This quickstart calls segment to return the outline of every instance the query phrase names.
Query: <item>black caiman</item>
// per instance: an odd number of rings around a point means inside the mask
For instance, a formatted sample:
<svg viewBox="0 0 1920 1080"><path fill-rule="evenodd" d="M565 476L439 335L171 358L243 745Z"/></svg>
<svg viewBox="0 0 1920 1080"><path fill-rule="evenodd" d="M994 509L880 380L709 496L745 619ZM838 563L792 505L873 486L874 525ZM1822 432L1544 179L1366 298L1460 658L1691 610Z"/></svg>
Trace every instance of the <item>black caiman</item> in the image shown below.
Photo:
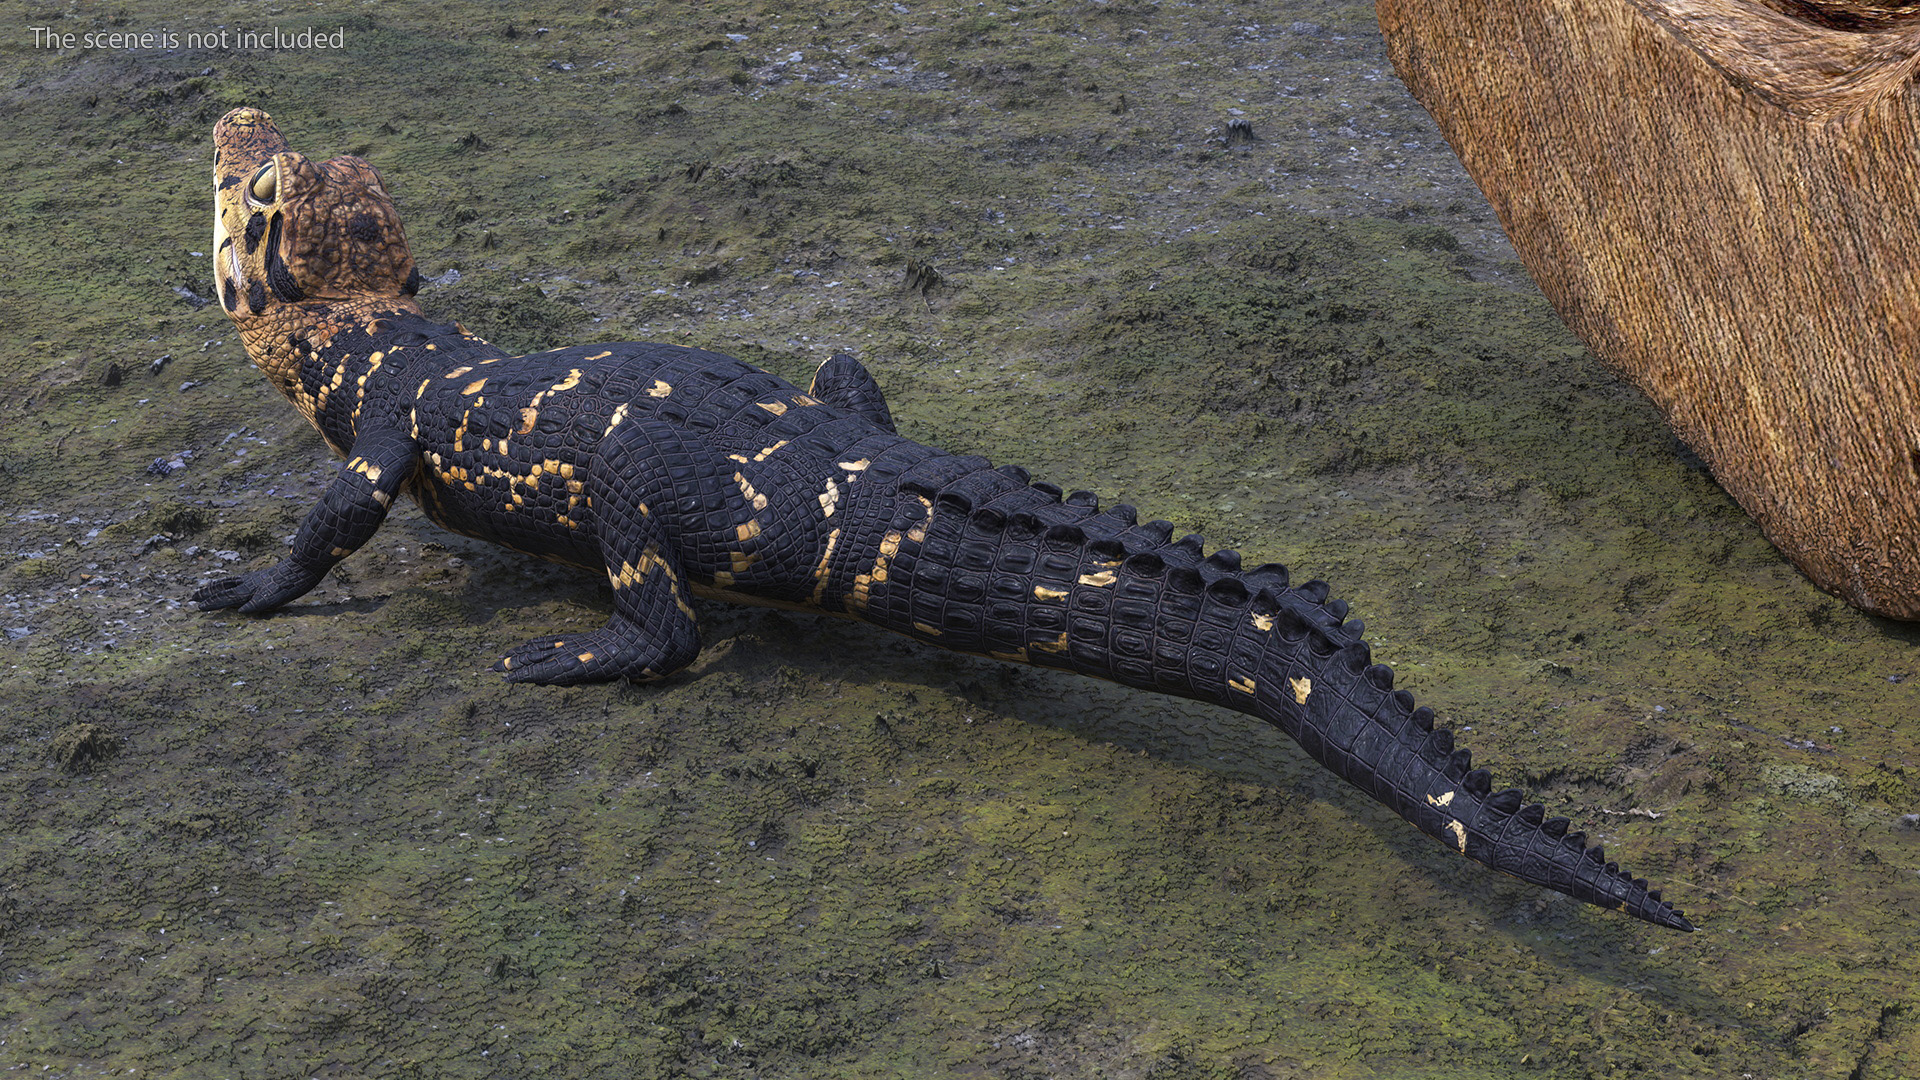
<svg viewBox="0 0 1920 1080"><path fill-rule="evenodd" d="M806 392L754 366L714 352L651 342L575 345L516 357L456 325L429 320L413 299L422 281L379 173L357 156L316 162L293 150L266 112L242 107L215 128L214 281L252 360L346 462L277 565L204 584L192 597L201 608L264 612L309 592L330 568L368 542L402 492L446 529L607 575L613 587L612 617L601 629L543 637L514 649L495 666L511 680L553 684L666 677L687 665L700 649L693 596L810 610L859 619L945 649L1073 672L1226 706L1275 724L1324 765L1454 851L1516 877L1671 929L1693 929L1681 912L1516 790L1493 791L1489 776L1371 656L1361 626L1318 580L1295 584L1278 564L1245 568L1235 551L1204 553L1197 535L1175 540L1166 521L1138 522L1133 508L1031 481L1024 471L929 447L898 435L878 386L859 362L841 354L823 363Z"/></svg>

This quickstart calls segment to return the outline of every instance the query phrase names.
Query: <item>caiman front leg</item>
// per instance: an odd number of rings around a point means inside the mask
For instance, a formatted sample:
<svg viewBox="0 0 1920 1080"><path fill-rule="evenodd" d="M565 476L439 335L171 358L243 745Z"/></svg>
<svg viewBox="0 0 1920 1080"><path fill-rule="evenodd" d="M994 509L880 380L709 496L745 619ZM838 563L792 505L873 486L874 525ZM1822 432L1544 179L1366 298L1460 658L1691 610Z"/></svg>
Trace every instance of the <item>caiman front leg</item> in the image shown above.
<svg viewBox="0 0 1920 1080"><path fill-rule="evenodd" d="M700 458L684 437L663 423L629 420L602 440L597 466L586 487L594 512L602 558L614 590L614 615L604 627L586 633L539 638L514 649L493 666L511 681L566 685L623 678L644 682L669 675L690 663L701 648L697 624L689 599L682 562L662 519L687 481L705 474L694 465Z"/></svg>
<svg viewBox="0 0 1920 1080"><path fill-rule="evenodd" d="M355 443L348 459L319 502L304 519L293 540L290 554L271 568L205 583L192 594L192 602L204 610L238 608L242 613L259 613L278 607L310 591L332 567L369 541L382 523L398 491L418 465L417 447L410 436L397 430L366 431Z"/></svg>

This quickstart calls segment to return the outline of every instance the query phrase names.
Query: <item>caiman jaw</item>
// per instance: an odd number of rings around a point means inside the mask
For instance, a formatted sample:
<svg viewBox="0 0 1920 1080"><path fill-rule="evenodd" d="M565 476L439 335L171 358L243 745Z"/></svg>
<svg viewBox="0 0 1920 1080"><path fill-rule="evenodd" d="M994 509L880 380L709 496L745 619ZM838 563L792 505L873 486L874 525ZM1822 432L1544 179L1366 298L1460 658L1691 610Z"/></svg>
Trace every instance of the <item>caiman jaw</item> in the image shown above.
<svg viewBox="0 0 1920 1080"><path fill-rule="evenodd" d="M276 159L277 155L291 148L268 114L258 109L244 108L232 111L217 124L214 134L214 277L223 307L231 314L237 314L250 286L236 237L243 234L245 226L248 178Z"/></svg>

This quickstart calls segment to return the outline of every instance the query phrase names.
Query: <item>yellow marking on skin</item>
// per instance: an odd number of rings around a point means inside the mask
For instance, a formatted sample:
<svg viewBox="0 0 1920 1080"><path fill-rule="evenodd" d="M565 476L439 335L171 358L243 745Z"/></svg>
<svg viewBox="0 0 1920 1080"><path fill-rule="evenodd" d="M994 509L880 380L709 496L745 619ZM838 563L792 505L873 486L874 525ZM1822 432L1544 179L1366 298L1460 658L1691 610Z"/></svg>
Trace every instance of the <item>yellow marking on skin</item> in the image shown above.
<svg viewBox="0 0 1920 1080"><path fill-rule="evenodd" d="M922 504L925 517L908 531L907 538L917 543L924 541L926 533L926 526L930 522L933 508L932 501L924 496L916 496Z"/></svg>
<svg viewBox="0 0 1920 1080"><path fill-rule="evenodd" d="M595 656L594 652L589 651L578 654L577 658L580 662L585 663L591 662Z"/></svg>
<svg viewBox="0 0 1920 1080"><path fill-rule="evenodd" d="M346 364L349 358L343 357L339 365L333 369L332 378L328 384L322 386L315 398L315 412L324 412L328 400L333 390L337 390L344 381Z"/></svg>
<svg viewBox="0 0 1920 1080"><path fill-rule="evenodd" d="M457 453L463 451L463 441L466 433L471 410L467 410L463 415L462 419L454 434L452 448Z"/></svg>
<svg viewBox="0 0 1920 1080"><path fill-rule="evenodd" d="M578 524L565 514L557 514L555 518L556 523L565 525L570 528L578 528Z"/></svg>
<svg viewBox="0 0 1920 1080"><path fill-rule="evenodd" d="M785 404L776 402L772 403L763 403L756 403L758 406L776 416L781 416L788 410Z"/></svg>
<svg viewBox="0 0 1920 1080"><path fill-rule="evenodd" d="M423 396L425 390L431 381L431 376L422 381L416 393L416 401Z"/></svg>
<svg viewBox="0 0 1920 1080"><path fill-rule="evenodd" d="M466 374L474 369L470 366L462 366L447 373L443 378L450 380L457 378Z"/></svg>
<svg viewBox="0 0 1920 1080"><path fill-rule="evenodd" d="M1256 613L1251 616L1252 623L1259 631L1270 632L1275 628L1276 621L1273 615Z"/></svg>
<svg viewBox="0 0 1920 1080"><path fill-rule="evenodd" d="M751 463L751 459L741 454L729 454L729 459L742 464Z"/></svg>
<svg viewBox="0 0 1920 1080"><path fill-rule="evenodd" d="M517 430L516 434L525 434L531 431L535 425L538 413L537 408L530 406L521 410L521 425Z"/></svg>
<svg viewBox="0 0 1920 1080"><path fill-rule="evenodd" d="M768 501L766 497L755 490L752 485L743 474L736 472L733 477L740 489L743 497L756 511L763 510L767 507Z"/></svg>
<svg viewBox="0 0 1920 1080"><path fill-rule="evenodd" d="M782 440L759 451L752 460L756 462L763 461L772 454L783 447L789 444L789 440Z"/></svg>
<svg viewBox="0 0 1920 1080"><path fill-rule="evenodd" d="M1228 680L1228 686L1233 689L1250 695L1256 692L1255 680L1242 678Z"/></svg>
<svg viewBox="0 0 1920 1080"><path fill-rule="evenodd" d="M853 472L863 471L871 465L870 459L863 458L855 461L849 461L837 463L840 468Z"/></svg>
<svg viewBox="0 0 1920 1080"><path fill-rule="evenodd" d="M365 395L365 387L369 379L380 367L385 355L383 352L376 351L369 356L369 368L356 379L356 402L352 414L355 421L359 418Z"/></svg>
<svg viewBox="0 0 1920 1080"><path fill-rule="evenodd" d="M876 583L885 583L888 578L887 562L898 552L904 535L898 531L891 531L882 539L878 556L869 572L855 575L853 590L848 594L847 603L853 606L864 607L870 598L871 586ZM926 521L920 521L905 536L917 542L924 538ZM932 508L931 500L919 496L925 512L930 516Z"/></svg>
<svg viewBox="0 0 1920 1080"><path fill-rule="evenodd" d="M913 625L915 629L930 636L939 636L941 631L937 628L923 622L915 621Z"/></svg>
<svg viewBox="0 0 1920 1080"><path fill-rule="evenodd" d="M655 380L654 384L648 391L649 396L657 398L664 398L670 395L673 389L671 385L661 380Z"/></svg>
<svg viewBox="0 0 1920 1080"><path fill-rule="evenodd" d="M992 658L1000 661L1026 663L1029 659L1027 651L1023 648L1013 652L990 651L988 655Z"/></svg>
<svg viewBox="0 0 1920 1080"><path fill-rule="evenodd" d="M1467 847L1467 836L1463 825L1458 820L1451 820L1446 825L1447 829L1453 836L1457 849L1464 854Z"/></svg>
<svg viewBox="0 0 1920 1080"><path fill-rule="evenodd" d="M1082 574L1078 580L1080 584L1089 586L1100 587L1111 586L1116 581L1116 575L1110 571L1103 571L1093 574Z"/></svg>
<svg viewBox="0 0 1920 1080"><path fill-rule="evenodd" d="M823 512L823 518L830 518L835 511L840 495L840 490L837 483L833 479L828 478L825 490L817 497Z"/></svg>
<svg viewBox="0 0 1920 1080"><path fill-rule="evenodd" d="M393 496L385 491L375 489L372 493L372 497L383 507L389 507L392 502Z"/></svg>
<svg viewBox="0 0 1920 1080"><path fill-rule="evenodd" d="M595 361L606 358L614 354L609 350L596 355L585 358L589 362Z"/></svg>
<svg viewBox="0 0 1920 1080"><path fill-rule="evenodd" d="M747 522L736 527L736 540L743 543L760 535L762 528L758 519L751 519Z"/></svg>
<svg viewBox="0 0 1920 1080"><path fill-rule="evenodd" d="M1036 585L1033 591L1035 598L1039 600L1052 601L1063 600L1069 595L1067 590L1054 589Z"/></svg>
<svg viewBox="0 0 1920 1080"><path fill-rule="evenodd" d="M584 485L583 481L575 479L566 480L566 488L572 495L577 495L583 491Z"/></svg>
<svg viewBox="0 0 1920 1080"><path fill-rule="evenodd" d="M811 406L821 404L820 400L812 397L804 393L797 393L794 397L794 404L802 406Z"/></svg>
<svg viewBox="0 0 1920 1080"><path fill-rule="evenodd" d="M352 549L341 547L334 547L331 551L331 556L343 558L354 553Z"/></svg>
<svg viewBox="0 0 1920 1080"><path fill-rule="evenodd" d="M485 385L487 381L487 377L483 377L470 383L461 390L462 395L472 395L478 393Z"/></svg>
<svg viewBox="0 0 1920 1080"><path fill-rule="evenodd" d="M816 587L812 595L812 602L816 605L821 604L830 579L829 562L841 531L836 527L829 534L821 557L814 571Z"/></svg>
<svg viewBox="0 0 1920 1080"><path fill-rule="evenodd" d="M761 557L759 553L753 553L731 552L730 556L732 573L737 574L744 573L759 561Z"/></svg>
<svg viewBox="0 0 1920 1080"><path fill-rule="evenodd" d="M665 572L670 580L677 580L671 568L660 555L656 545L649 544L643 551L638 565L623 561L618 573L609 574L616 589L630 587L642 581L648 573L657 568Z"/></svg>
<svg viewBox="0 0 1920 1080"><path fill-rule="evenodd" d="M1310 678L1289 678L1289 684L1293 692L1296 704L1305 704L1312 690L1312 686Z"/></svg>
<svg viewBox="0 0 1920 1080"><path fill-rule="evenodd" d="M1057 654L1065 652L1068 648L1067 639L1067 633L1063 631L1056 640L1030 643L1030 648L1049 653Z"/></svg>
<svg viewBox="0 0 1920 1080"><path fill-rule="evenodd" d="M570 389L578 385L582 372L580 368L572 368L565 379L534 395L529 403L529 408L537 408L545 398Z"/></svg>
<svg viewBox="0 0 1920 1080"><path fill-rule="evenodd" d="M1443 808L1449 805L1453 800L1456 794L1456 791L1448 791L1444 795L1437 797L1430 795L1426 796L1427 801L1433 806L1439 808Z"/></svg>
<svg viewBox="0 0 1920 1080"><path fill-rule="evenodd" d="M561 463L558 472L563 479L571 481L574 475L574 467L572 463L571 462Z"/></svg>
<svg viewBox="0 0 1920 1080"><path fill-rule="evenodd" d="M723 588L730 587L734 582L734 576L730 572L724 571L716 571L713 577L715 588Z"/></svg>
<svg viewBox="0 0 1920 1080"><path fill-rule="evenodd" d="M884 583L887 579L887 562L897 551L903 536L897 531L891 531L883 539L878 557L870 570L855 576L853 587L848 596L847 603L852 606L864 608L869 599L872 583Z"/></svg>
<svg viewBox="0 0 1920 1080"><path fill-rule="evenodd" d="M602 439L606 437L625 419L630 407L630 403L622 403L611 415L609 423L603 433Z"/></svg>

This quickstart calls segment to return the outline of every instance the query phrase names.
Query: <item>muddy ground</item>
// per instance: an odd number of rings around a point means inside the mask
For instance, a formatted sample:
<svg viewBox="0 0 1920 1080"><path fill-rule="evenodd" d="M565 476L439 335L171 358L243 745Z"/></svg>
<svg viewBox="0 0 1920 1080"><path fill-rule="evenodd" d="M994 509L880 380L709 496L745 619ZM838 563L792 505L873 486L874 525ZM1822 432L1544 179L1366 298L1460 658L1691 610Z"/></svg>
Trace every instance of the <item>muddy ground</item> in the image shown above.
<svg viewBox="0 0 1920 1080"><path fill-rule="evenodd" d="M1795 574L1659 420L1553 319L1433 127L1392 75L1366 4L1104 2L607 5L580 17L457 0L435 5L224 9L11 7L0 91L0 624L0 1068L56 1077L817 1077L1908 1077L1920 1070L1920 848L1914 629L1854 613ZM664 686L510 687L485 669L513 643L607 617L606 584L437 531L408 506L311 596L266 619L184 606L198 580L273 561L334 468L315 434L250 369L211 295L208 132L236 104L265 106L306 153L360 153L383 170L409 226L430 310L520 347L638 336L728 350L801 382L833 348L855 350L881 378L903 432L1124 502L1336 587L1406 687L1459 728L1478 759L1664 886L1702 929L1676 936L1516 883L1451 856L1307 761L1282 735L1225 711L934 652L846 622L707 605L705 653ZM339 47L265 49L246 32L340 31ZM175 34L129 49L82 34Z"/></svg>

